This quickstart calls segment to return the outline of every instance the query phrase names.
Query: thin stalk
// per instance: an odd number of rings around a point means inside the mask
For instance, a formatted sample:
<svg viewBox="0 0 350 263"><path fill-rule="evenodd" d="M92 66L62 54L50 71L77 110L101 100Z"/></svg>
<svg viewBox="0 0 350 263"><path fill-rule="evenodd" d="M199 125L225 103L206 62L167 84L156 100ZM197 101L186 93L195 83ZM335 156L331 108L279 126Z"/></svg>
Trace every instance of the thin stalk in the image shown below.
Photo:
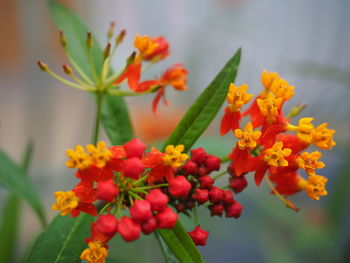
<svg viewBox="0 0 350 263"><path fill-rule="evenodd" d="M129 194L128 197L131 205L135 204L134 203L133 200L132 195Z"/></svg>
<svg viewBox="0 0 350 263"><path fill-rule="evenodd" d="M92 80L84 73L75 61L71 56L66 48L65 50L69 60L74 68L75 70L81 78L85 80L89 85L93 86L94 84Z"/></svg>
<svg viewBox="0 0 350 263"><path fill-rule="evenodd" d="M74 80L82 86L86 88L86 90L91 91L95 91L95 89L91 86L89 84L85 83L78 78L75 74L71 73L70 75L73 79Z"/></svg>
<svg viewBox="0 0 350 263"><path fill-rule="evenodd" d="M99 135L100 120L102 105L104 94L100 92L98 93L97 94L97 106L95 122L94 127L93 140L92 138L93 144L95 144L96 145L98 141Z"/></svg>
<svg viewBox="0 0 350 263"><path fill-rule="evenodd" d="M195 205L193 209L194 227L195 225L195 227L199 225L198 216L197 205Z"/></svg>
<svg viewBox="0 0 350 263"><path fill-rule="evenodd" d="M65 84L72 87L80 90L88 91L90 90L88 90L84 87L68 80L61 77L55 73L53 72L49 69L47 69L46 72L56 79L64 84Z"/></svg>
<svg viewBox="0 0 350 263"><path fill-rule="evenodd" d="M145 175L139 179L133 182L132 185L135 186L141 183L148 178L148 174Z"/></svg>
<svg viewBox="0 0 350 263"><path fill-rule="evenodd" d="M148 193L148 192L142 189L133 189L131 190L138 193L142 193L147 195Z"/></svg>
<svg viewBox="0 0 350 263"><path fill-rule="evenodd" d="M215 180L216 180L229 172L227 170L226 171L225 169L224 171L218 174L213 177L211 178Z"/></svg>
<svg viewBox="0 0 350 263"><path fill-rule="evenodd" d="M117 212L118 212L118 216L120 217L122 216L121 209L120 209L122 204L124 200L125 194L123 193L120 198L117 205L113 211L112 213L115 214Z"/></svg>
<svg viewBox="0 0 350 263"><path fill-rule="evenodd" d="M96 82L98 81L98 77L96 71L94 62L92 54L92 48L88 48L88 59L90 67L93 77Z"/></svg>
<svg viewBox="0 0 350 263"><path fill-rule="evenodd" d="M103 214L106 209L111 205L111 203L107 203L100 211L100 212L98 213Z"/></svg>
<svg viewBox="0 0 350 263"><path fill-rule="evenodd" d="M168 184L164 183L166 184L160 184L151 186L147 186L135 188L138 189L144 190L158 188L168 186L170 185Z"/></svg>
<svg viewBox="0 0 350 263"><path fill-rule="evenodd" d="M129 194L134 198L139 200L143 200L140 196L135 193L131 191L129 191L128 194Z"/></svg>

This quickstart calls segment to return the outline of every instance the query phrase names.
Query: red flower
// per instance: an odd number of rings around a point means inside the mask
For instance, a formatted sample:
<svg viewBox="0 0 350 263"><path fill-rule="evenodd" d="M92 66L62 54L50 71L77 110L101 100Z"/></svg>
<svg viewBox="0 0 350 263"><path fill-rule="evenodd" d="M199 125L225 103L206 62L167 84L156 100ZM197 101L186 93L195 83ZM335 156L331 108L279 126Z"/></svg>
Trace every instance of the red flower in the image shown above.
<svg viewBox="0 0 350 263"><path fill-rule="evenodd" d="M195 245L200 246L205 246L208 236L209 232L204 230L199 226L197 226L193 231L189 232L188 233L192 239L195 244Z"/></svg>

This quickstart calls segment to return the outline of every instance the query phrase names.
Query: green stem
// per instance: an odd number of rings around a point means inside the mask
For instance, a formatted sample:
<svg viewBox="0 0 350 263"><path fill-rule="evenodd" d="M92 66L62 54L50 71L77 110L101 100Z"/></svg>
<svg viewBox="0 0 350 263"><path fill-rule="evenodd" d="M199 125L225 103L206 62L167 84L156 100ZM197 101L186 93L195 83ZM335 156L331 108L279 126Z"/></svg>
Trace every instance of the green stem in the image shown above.
<svg viewBox="0 0 350 263"><path fill-rule="evenodd" d="M123 193L121 196L117 205L113 211L112 213L115 214L117 212L118 212L118 216L120 217L122 216L121 209L120 210L122 203L123 203L125 194Z"/></svg>
<svg viewBox="0 0 350 263"><path fill-rule="evenodd" d="M193 213L194 223L195 227L199 225L198 219L198 215L197 206L196 204L193 209Z"/></svg>
<svg viewBox="0 0 350 263"><path fill-rule="evenodd" d="M67 53L68 58L75 70L79 75L82 78L90 85L93 86L94 84L90 78L84 73L75 61L70 54L67 49L65 49L66 55Z"/></svg>
<svg viewBox="0 0 350 263"><path fill-rule="evenodd" d="M133 192L142 193L147 195L148 193L148 192L142 189L132 189Z"/></svg>
<svg viewBox="0 0 350 263"><path fill-rule="evenodd" d="M148 174L145 175L139 179L135 181L134 181L132 185L136 186L137 185L141 183L148 178Z"/></svg>
<svg viewBox="0 0 350 263"><path fill-rule="evenodd" d="M100 118L101 114L102 105L104 94L100 92L98 92L97 95L97 106L95 122L94 127L93 140L92 138L93 144L95 144L96 145L98 141L99 135Z"/></svg>
<svg viewBox="0 0 350 263"><path fill-rule="evenodd" d="M47 69L46 72L57 80L68 86L70 86L74 88L86 91L91 91L93 90L89 90L82 86L68 80L61 77L53 72L49 69Z"/></svg>
<svg viewBox="0 0 350 263"><path fill-rule="evenodd" d="M140 196L135 193L131 191L129 191L128 194L129 194L136 199L141 200L143 200Z"/></svg>
<svg viewBox="0 0 350 263"><path fill-rule="evenodd" d="M92 48L90 48L92 47L88 48L88 59L90 67L93 77L96 82L98 81L98 77L96 71L94 62L92 54Z"/></svg>
<svg viewBox="0 0 350 263"><path fill-rule="evenodd" d="M162 187L169 186L169 184L158 184L160 185L147 186L135 188L138 189L144 190L149 189L159 188Z"/></svg>
<svg viewBox="0 0 350 263"><path fill-rule="evenodd" d="M228 171L226 170L218 174L213 177L211 178L215 180L216 180L224 175L228 173Z"/></svg>
<svg viewBox="0 0 350 263"><path fill-rule="evenodd" d="M103 214L106 209L111 205L111 203L107 203L100 211L100 212L98 213Z"/></svg>

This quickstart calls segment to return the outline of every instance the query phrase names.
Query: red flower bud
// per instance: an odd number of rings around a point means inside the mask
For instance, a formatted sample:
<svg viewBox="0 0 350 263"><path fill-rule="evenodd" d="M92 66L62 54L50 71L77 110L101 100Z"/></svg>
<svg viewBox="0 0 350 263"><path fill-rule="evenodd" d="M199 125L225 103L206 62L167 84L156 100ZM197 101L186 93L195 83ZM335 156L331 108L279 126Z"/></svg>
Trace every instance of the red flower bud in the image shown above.
<svg viewBox="0 0 350 263"><path fill-rule="evenodd" d="M206 176L201 177L198 179L200 183L200 188L205 189L211 189L213 184L214 184L215 181L208 175L204 175Z"/></svg>
<svg viewBox="0 0 350 263"><path fill-rule="evenodd" d="M160 189L154 189L149 192L150 193L146 196L146 200L150 202L152 211L160 212L164 210L165 209L169 199L168 200L168 196L163 193L162 193Z"/></svg>
<svg viewBox="0 0 350 263"><path fill-rule="evenodd" d="M204 230L199 226L197 226L193 231L189 232L188 233L192 239L195 244L195 245L200 246L205 246L208 236L209 232Z"/></svg>
<svg viewBox="0 0 350 263"><path fill-rule="evenodd" d="M244 175L240 177L232 177L230 180L230 187L235 193L239 193L241 192L247 187L248 183Z"/></svg>
<svg viewBox="0 0 350 263"><path fill-rule="evenodd" d="M175 205L175 207L178 213L179 212L184 212L186 209L186 205L183 203L179 203Z"/></svg>
<svg viewBox="0 0 350 263"><path fill-rule="evenodd" d="M195 162L200 165L205 163L205 162L208 157L207 153L205 151L201 146L200 148L194 149L191 150L191 160Z"/></svg>
<svg viewBox="0 0 350 263"><path fill-rule="evenodd" d="M200 168L199 166L198 172L198 176L201 177L205 176L209 173L207 168L205 166L201 166Z"/></svg>
<svg viewBox="0 0 350 263"><path fill-rule="evenodd" d="M225 190L224 193L224 203L227 205L229 205L233 203L234 201L234 199L233 194L231 190Z"/></svg>
<svg viewBox="0 0 350 263"><path fill-rule="evenodd" d="M130 209L130 216L138 222L143 222L152 217L151 205L149 201L145 200L135 200L134 204L132 205Z"/></svg>
<svg viewBox="0 0 350 263"><path fill-rule="evenodd" d="M243 208L241 204L239 204L236 200L235 202L226 207L226 217L232 217L236 218L240 217L241 213Z"/></svg>
<svg viewBox="0 0 350 263"><path fill-rule="evenodd" d="M142 231L143 233L147 235L153 232L157 227L157 221L155 217L153 216L151 217L141 225Z"/></svg>
<svg viewBox="0 0 350 263"><path fill-rule="evenodd" d="M111 214L108 214L104 215L100 215L96 222L96 230L99 232L108 236L113 236L117 231L118 226L118 222L115 216Z"/></svg>
<svg viewBox="0 0 350 263"><path fill-rule="evenodd" d="M138 239L140 235L141 229L140 225L135 222L129 217L124 216L124 217L121 218L118 225L118 231L123 239L128 242Z"/></svg>
<svg viewBox="0 0 350 263"><path fill-rule="evenodd" d="M209 156L205 162L205 166L207 167L208 171L208 173L213 172L211 171L216 171L220 170L220 162L221 162L220 158L217 157L213 155L209 155Z"/></svg>
<svg viewBox="0 0 350 263"><path fill-rule="evenodd" d="M184 167L182 167L184 171L185 175L194 175L196 174L198 169L198 165L194 162L192 160L188 160L185 165L182 166Z"/></svg>
<svg viewBox="0 0 350 263"><path fill-rule="evenodd" d="M156 215L158 223L158 227L161 228L174 228L176 224L178 218L178 214L174 212L171 208L167 207L164 210Z"/></svg>
<svg viewBox="0 0 350 263"><path fill-rule="evenodd" d="M134 179L139 179L140 175L144 170L145 168L142 162L139 158L135 157L131 157L133 158L126 159L124 162L124 167L123 172L125 177L128 177Z"/></svg>
<svg viewBox="0 0 350 263"><path fill-rule="evenodd" d="M126 153L126 157L129 158L135 157L140 158L141 158L143 154L146 149L146 145L141 141L137 138L135 138L124 144L124 148Z"/></svg>
<svg viewBox="0 0 350 263"><path fill-rule="evenodd" d="M103 200L107 202L112 202L115 197L119 194L119 191L112 180L106 180L108 181L103 181L98 183L97 188L97 199Z"/></svg>
<svg viewBox="0 0 350 263"><path fill-rule="evenodd" d="M212 203L219 203L223 201L224 197L224 191L221 189L215 186L213 186L213 187L209 192L209 198Z"/></svg>
<svg viewBox="0 0 350 263"><path fill-rule="evenodd" d="M223 213L225 207L223 206L225 205L219 204L213 204L215 205L210 205L209 208L211 212L211 216L215 216L216 215L221 217Z"/></svg>
<svg viewBox="0 0 350 263"><path fill-rule="evenodd" d="M192 187L191 183L183 176L179 175L181 176L177 176L170 180L169 185L169 193L174 196L177 197L183 197L183 198L187 197Z"/></svg>
<svg viewBox="0 0 350 263"><path fill-rule="evenodd" d="M192 198L198 202L200 204L202 204L208 201L209 200L208 191L209 190L203 189L197 189L199 188L195 189L195 193L192 196Z"/></svg>

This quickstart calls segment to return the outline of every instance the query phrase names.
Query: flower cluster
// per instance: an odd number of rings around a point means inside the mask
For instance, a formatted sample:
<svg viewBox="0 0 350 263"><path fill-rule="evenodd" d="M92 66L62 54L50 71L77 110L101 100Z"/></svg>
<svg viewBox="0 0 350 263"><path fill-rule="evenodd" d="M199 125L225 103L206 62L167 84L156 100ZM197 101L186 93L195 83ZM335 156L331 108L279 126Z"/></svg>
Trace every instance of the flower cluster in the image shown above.
<svg viewBox="0 0 350 263"><path fill-rule="evenodd" d="M335 131L327 127L327 122L315 127L312 122L314 118L301 118L296 126L289 120L299 114L304 106L299 106L293 109L289 115L285 116L282 110L284 103L294 95L294 87L276 73L263 71L261 80L264 90L254 99L252 104L245 112L241 113L241 107L252 99L252 95L247 93L247 83L239 87L231 84L227 98L229 104L221 121L221 134L223 135L232 130L238 141L229 156L231 162L228 169L231 176L230 187L237 192L241 191L248 185L244 175L253 171L256 184L259 186L267 173L266 179L274 194L278 195L287 207L299 210L292 202L282 197L291 195L304 190L310 198L316 200L327 194L325 187L327 180L324 176L316 175L316 169L324 168L325 164L319 160L322 155L319 151L309 152L304 151L307 147L315 146L324 150L331 149L335 144L333 137ZM241 117L250 116L250 120L244 127L240 129ZM300 170L306 174L306 179L300 174ZM260 127L260 131L255 129Z"/></svg>

